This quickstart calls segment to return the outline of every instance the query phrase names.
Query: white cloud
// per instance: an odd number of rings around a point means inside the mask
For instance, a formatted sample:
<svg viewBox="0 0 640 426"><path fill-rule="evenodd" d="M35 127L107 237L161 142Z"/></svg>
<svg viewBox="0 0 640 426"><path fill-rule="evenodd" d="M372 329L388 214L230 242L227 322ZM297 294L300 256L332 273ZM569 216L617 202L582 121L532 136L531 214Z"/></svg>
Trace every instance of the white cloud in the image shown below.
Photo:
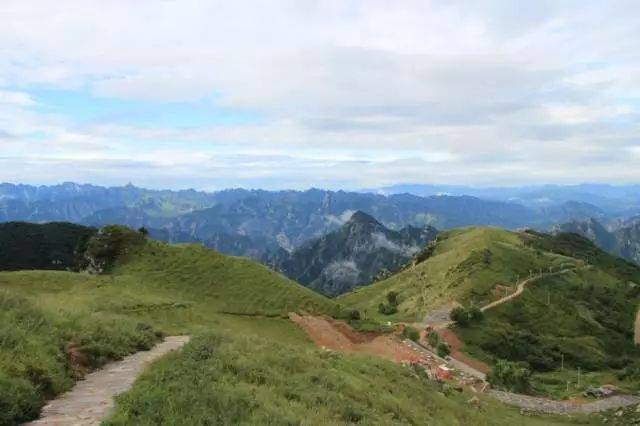
<svg viewBox="0 0 640 426"><path fill-rule="evenodd" d="M640 5L632 1L513 2L509 1L402 1L390 7L386 1L153 1L67 2L5 0L0 15L0 146L6 159L0 180L48 181L57 179L96 180L111 184L129 180L155 186L217 187L221 185L371 187L404 181L475 184L600 181L636 182L640 177L634 154L640 142L640 61L637 57ZM120 99L185 102L213 97L220 106L249 111L262 119L256 122L184 128L160 122L145 126L109 121L86 124L72 114L55 115L34 109L38 101L28 90L41 85ZM135 165L125 177L121 168Z"/></svg>

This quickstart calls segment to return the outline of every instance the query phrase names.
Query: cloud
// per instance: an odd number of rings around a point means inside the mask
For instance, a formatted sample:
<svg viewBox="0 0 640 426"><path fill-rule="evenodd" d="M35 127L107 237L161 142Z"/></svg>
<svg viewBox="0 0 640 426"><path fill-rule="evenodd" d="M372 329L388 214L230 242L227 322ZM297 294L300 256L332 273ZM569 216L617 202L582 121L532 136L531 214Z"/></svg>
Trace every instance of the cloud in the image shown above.
<svg viewBox="0 0 640 426"><path fill-rule="evenodd" d="M640 135L640 61L637 56L640 4L630 1L513 2L509 1L404 1L391 8L385 1L160 1L109 1L97 5L77 0L28 2L5 0L0 21L0 146L8 160L0 179L32 181L94 179L99 183L137 182L157 186L193 186L204 188L237 185L276 187L373 187L402 182L494 184L595 181L638 182L640 171L635 164ZM103 102L105 110L87 120L83 105L74 109L38 95L42 88L77 94L89 102ZM119 174L124 164L137 164L125 178Z"/></svg>

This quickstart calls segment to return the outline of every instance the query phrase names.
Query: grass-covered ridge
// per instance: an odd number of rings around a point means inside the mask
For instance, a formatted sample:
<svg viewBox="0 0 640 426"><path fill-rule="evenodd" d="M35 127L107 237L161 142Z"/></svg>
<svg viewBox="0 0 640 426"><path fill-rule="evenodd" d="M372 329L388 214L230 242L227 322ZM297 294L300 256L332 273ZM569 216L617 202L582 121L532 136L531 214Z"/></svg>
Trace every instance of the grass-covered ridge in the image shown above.
<svg viewBox="0 0 640 426"><path fill-rule="evenodd" d="M93 246L109 260L105 273L97 275L56 271L27 271L0 273L1 308L0 327L0 409L1 423L14 424L34 417L45 399L67 389L81 371L78 361L87 358L86 369L153 344L160 334L189 334L195 337L182 353L173 354L151 369L130 393L121 396L112 424L202 424L212 423L339 424L358 421L368 424L410 423L416 424L503 424L508 425L591 424L592 418L531 418L489 399L481 398L479 409L468 401L473 395L436 387L410 369L377 359L333 355L314 347L303 331L285 317L290 310L337 314L340 307L333 301L315 293L248 259L224 256L196 245L166 245L118 228L112 237L126 243L116 253ZM108 228L97 241L111 242Z"/></svg>
<svg viewBox="0 0 640 426"><path fill-rule="evenodd" d="M493 362L500 358L523 363L534 372L534 384L537 391L562 396L576 392L596 383L615 383L631 392L640 389L640 348L634 344L634 322L640 302L640 268L628 262L599 250L589 241L574 234L561 234L555 237L527 232L523 238L529 246L567 255L583 261L586 266L560 275L543 278L530 287L517 299L486 312L484 321L456 329L470 351L477 357ZM571 392L566 391L567 381L571 382L569 386ZM578 368L582 373L578 384Z"/></svg>
<svg viewBox="0 0 640 426"><path fill-rule="evenodd" d="M518 362L533 372L534 392L559 396L574 395L591 384L615 383L630 391L640 390L640 350L634 343L634 321L640 302L640 267L605 253L588 240L575 234L548 235L530 231L512 232L490 228L467 228L447 232L441 235L430 255L423 261L384 281L358 290L339 299L346 306L364 311L375 318L421 322L427 312L448 302L457 302L466 307L473 305L480 307L513 292L517 282L531 273L557 271L530 282L519 297L485 312L483 321L455 327L455 331L465 344L465 351L493 366L500 359ZM376 307L385 302L390 292L394 292L398 312L391 315L380 313ZM578 385L578 368L582 374ZM567 393L567 381L572 382Z"/></svg>
<svg viewBox="0 0 640 426"><path fill-rule="evenodd" d="M367 313L366 315L381 319L412 321L421 321L429 311L453 300L466 305L471 303L482 305L496 298L494 291L497 284L512 288L517 279L525 277L532 271L576 265L577 260L562 254L538 249L527 245L519 234L496 228L482 227L475 227L451 230L440 234L433 250L425 260L398 273L385 280L357 290L338 298L339 302ZM386 302L387 294L392 291L398 294L398 313L389 316L378 313L378 305Z"/></svg>
<svg viewBox="0 0 640 426"><path fill-rule="evenodd" d="M173 246L141 238L133 230L123 237L124 229L113 228L116 241L126 241L112 261L108 273L96 275L58 271L24 271L0 273L0 424L10 424L35 417L45 400L67 389L82 372L141 349L147 348L158 340L160 334L193 334L213 328L230 333L256 333L282 340L304 341L303 333L283 318L290 311L321 312L331 314L337 312L336 305L328 299L290 281L265 267L243 258L228 257L196 245ZM105 241L104 232L100 238Z"/></svg>

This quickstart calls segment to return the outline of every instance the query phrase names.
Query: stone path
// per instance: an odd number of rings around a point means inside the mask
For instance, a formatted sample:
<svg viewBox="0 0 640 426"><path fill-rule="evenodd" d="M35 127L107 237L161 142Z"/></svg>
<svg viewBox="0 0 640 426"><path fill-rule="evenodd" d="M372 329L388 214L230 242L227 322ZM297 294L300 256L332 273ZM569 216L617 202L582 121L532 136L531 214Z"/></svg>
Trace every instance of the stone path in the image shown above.
<svg viewBox="0 0 640 426"><path fill-rule="evenodd" d="M34 425L71 426L98 425L107 417L114 406L114 396L124 392L130 389L138 376L143 372L147 365L171 351L179 349L190 340L190 336L171 336L148 351L139 352L129 356L120 361L107 364L101 369L87 375L84 380L80 381L68 392L49 402L42 410L40 419L27 424Z"/></svg>
<svg viewBox="0 0 640 426"><path fill-rule="evenodd" d="M494 390L492 390L488 393L504 403L515 406L530 411L551 414L566 414L577 413L590 414L637 404L640 402L640 398L630 395L617 395L592 402L579 404L564 401L560 401Z"/></svg>

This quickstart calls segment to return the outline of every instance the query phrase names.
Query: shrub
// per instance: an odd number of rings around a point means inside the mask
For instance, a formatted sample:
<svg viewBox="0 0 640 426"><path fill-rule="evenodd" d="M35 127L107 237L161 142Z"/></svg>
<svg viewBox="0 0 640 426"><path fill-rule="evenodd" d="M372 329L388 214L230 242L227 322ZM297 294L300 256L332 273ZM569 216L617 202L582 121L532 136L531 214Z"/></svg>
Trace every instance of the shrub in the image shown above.
<svg viewBox="0 0 640 426"><path fill-rule="evenodd" d="M430 331L427 336L427 340L430 346L434 348L436 348L438 344L440 341L440 337L438 333L434 331Z"/></svg>
<svg viewBox="0 0 640 426"><path fill-rule="evenodd" d="M383 304L385 303L380 303L378 307L378 311L382 314L387 315L391 315L397 313L397 308L396 306L388 305Z"/></svg>
<svg viewBox="0 0 640 426"><path fill-rule="evenodd" d="M474 305L473 305L466 309L463 307L457 307L452 310L450 314L450 319L454 321L459 327L467 327L473 323L477 323L482 321L484 317L484 314L480 308Z"/></svg>
<svg viewBox="0 0 640 426"><path fill-rule="evenodd" d="M466 310L462 307L456 307L451 311L450 315L450 319L456 323L459 327L465 327L469 325L469 316Z"/></svg>
<svg viewBox="0 0 640 426"><path fill-rule="evenodd" d="M530 389L530 383L531 373L529 369L520 364L504 360L499 360L495 365L489 375L488 380L491 385L511 392L524 393L528 392Z"/></svg>
<svg viewBox="0 0 640 426"><path fill-rule="evenodd" d="M467 312L468 312L469 321L473 323L481 322L484 318L484 312L477 306L474 305L469 308Z"/></svg>
<svg viewBox="0 0 640 426"><path fill-rule="evenodd" d="M19 378L11 378L6 376L0 372L0 424L18 424L32 419L38 415L40 408L44 403L44 398L34 387L34 385L27 380Z"/></svg>
<svg viewBox="0 0 640 426"><path fill-rule="evenodd" d="M439 343L438 343L436 348L438 356L444 358L451 354L449 353L451 352L450 347L446 342L441 342Z"/></svg>
<svg viewBox="0 0 640 426"><path fill-rule="evenodd" d="M356 321L361 319L361 315L359 311L354 309L347 309L340 311L337 318L351 321L356 320Z"/></svg>
<svg viewBox="0 0 640 426"><path fill-rule="evenodd" d="M402 336L403 334L403 337L407 338L413 341L418 341L420 336L420 334L416 328L410 326L406 326L403 331Z"/></svg>
<svg viewBox="0 0 640 426"><path fill-rule="evenodd" d="M85 253L84 265L83 266L91 272L102 273L107 272L112 269L116 262L120 257L129 253L136 247L141 245L145 242L145 237L142 233L134 231L124 226L116 225L110 225L103 228L89 240Z"/></svg>
<svg viewBox="0 0 640 426"><path fill-rule="evenodd" d="M390 306L398 306L398 293L394 291L391 291L386 294L387 300Z"/></svg>

